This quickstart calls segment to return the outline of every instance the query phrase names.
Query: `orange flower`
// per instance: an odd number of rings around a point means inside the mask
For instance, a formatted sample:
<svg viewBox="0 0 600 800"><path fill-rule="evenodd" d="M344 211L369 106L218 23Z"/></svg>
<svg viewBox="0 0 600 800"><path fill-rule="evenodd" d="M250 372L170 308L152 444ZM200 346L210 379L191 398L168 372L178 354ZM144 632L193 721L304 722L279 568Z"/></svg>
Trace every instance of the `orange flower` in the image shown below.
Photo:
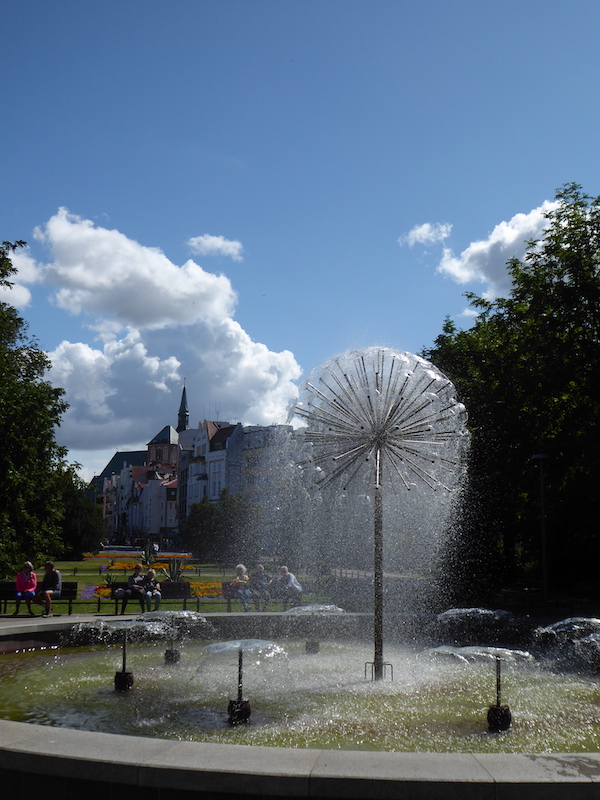
<svg viewBox="0 0 600 800"><path fill-rule="evenodd" d="M191 592L191 597L220 597L222 593L222 584L219 582L190 582Z"/></svg>

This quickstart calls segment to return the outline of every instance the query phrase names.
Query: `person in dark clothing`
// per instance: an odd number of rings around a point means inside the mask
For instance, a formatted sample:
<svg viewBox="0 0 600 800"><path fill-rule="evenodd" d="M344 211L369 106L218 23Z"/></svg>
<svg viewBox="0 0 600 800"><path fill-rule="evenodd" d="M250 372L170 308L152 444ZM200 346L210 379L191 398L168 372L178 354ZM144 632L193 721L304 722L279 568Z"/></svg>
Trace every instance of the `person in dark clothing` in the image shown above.
<svg viewBox="0 0 600 800"><path fill-rule="evenodd" d="M134 568L134 573L128 577L128 587L125 591L123 597L121 610L121 614L124 614L129 598L136 598L140 604L143 613L145 610L145 603L146 599L144 585L145 577L142 573L143 568L142 564L136 564Z"/></svg>
<svg viewBox="0 0 600 800"><path fill-rule="evenodd" d="M254 572L250 574L249 586L252 593L252 598L257 611L266 611L270 598L269 586L270 582L270 578L262 564L257 564Z"/></svg>
<svg viewBox="0 0 600 800"><path fill-rule="evenodd" d="M42 615L44 617L52 617L52 600L60 597L62 589L62 580L60 572L54 568L54 564L51 560L44 563L45 574L36 595L35 602L46 607Z"/></svg>

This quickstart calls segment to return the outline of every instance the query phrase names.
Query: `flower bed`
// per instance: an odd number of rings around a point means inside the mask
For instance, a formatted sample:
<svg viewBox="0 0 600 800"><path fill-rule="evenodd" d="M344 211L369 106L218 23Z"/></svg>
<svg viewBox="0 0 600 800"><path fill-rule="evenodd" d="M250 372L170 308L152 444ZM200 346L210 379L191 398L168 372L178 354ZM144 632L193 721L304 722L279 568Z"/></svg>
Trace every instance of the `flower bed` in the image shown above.
<svg viewBox="0 0 600 800"><path fill-rule="evenodd" d="M89 585L82 588L80 595L80 599L85 600L93 599L96 597L101 596L96 593L98 589L103 588L98 586Z"/></svg>
<svg viewBox="0 0 600 800"><path fill-rule="evenodd" d="M137 561L128 561L112 562L105 566L104 565L99 568L103 571L122 571L133 570L136 564L141 563L138 559ZM170 566L169 562L164 561L162 562L152 562L152 568L156 570L168 570ZM186 571L195 571L196 568L190 564L181 564L180 569Z"/></svg>
<svg viewBox="0 0 600 800"><path fill-rule="evenodd" d="M222 597L222 586L221 582L197 582L191 581L190 584L192 597Z"/></svg>
<svg viewBox="0 0 600 800"><path fill-rule="evenodd" d="M190 582L190 596L204 598L221 597L222 589L222 584L219 582ZM83 588L80 597L81 600L99 598L107 599L111 597L111 586L108 584L101 584L96 586L91 585Z"/></svg>
<svg viewBox="0 0 600 800"><path fill-rule="evenodd" d="M84 554L84 560L93 559L101 559L105 560L107 557L107 553L96 553L98 554L91 553ZM172 556L181 559L192 559L195 557L191 554L179 554Z"/></svg>
<svg viewBox="0 0 600 800"><path fill-rule="evenodd" d="M111 586L107 584L102 584L94 587L92 586L86 587L86 589L93 589L92 597L109 598L111 597ZM82 599L83 597L83 591L82 593Z"/></svg>

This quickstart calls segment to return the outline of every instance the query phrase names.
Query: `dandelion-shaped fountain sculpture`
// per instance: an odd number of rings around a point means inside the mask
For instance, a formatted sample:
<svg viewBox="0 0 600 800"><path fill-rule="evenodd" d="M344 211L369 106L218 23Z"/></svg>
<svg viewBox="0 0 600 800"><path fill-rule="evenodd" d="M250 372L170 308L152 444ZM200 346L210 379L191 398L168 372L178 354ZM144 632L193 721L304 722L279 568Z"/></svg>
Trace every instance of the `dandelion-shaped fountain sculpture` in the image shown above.
<svg viewBox="0 0 600 800"><path fill-rule="evenodd" d="M338 482L344 491L364 480L373 492L374 524L374 657L371 674L376 681L384 675L383 646L383 489L397 481L407 490L419 482L433 491L440 489L450 491L460 479L468 439L465 407L456 400L453 384L431 364L418 356L388 348L372 347L347 353L328 362L309 378L303 388L303 394L293 413L306 420L305 438L312 443L312 454L309 461L323 470L318 481L322 488Z"/></svg>

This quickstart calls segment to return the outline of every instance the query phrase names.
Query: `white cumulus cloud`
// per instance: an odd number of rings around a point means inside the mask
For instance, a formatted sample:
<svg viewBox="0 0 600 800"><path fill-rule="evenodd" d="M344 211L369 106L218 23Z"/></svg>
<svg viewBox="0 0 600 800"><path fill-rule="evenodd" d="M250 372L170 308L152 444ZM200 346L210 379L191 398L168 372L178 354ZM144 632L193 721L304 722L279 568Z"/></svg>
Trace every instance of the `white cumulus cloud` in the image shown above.
<svg viewBox="0 0 600 800"><path fill-rule="evenodd" d="M192 427L204 418L248 424L268 424L284 421L288 404L295 399L301 370L291 351L274 352L252 338L233 317L236 295L228 278L208 273L192 261L177 267L158 249L144 246L116 230L108 230L62 209L35 233L38 240L49 251L50 259L42 273L56 305L75 316L80 315L87 331L82 341L62 341L49 355L52 365L49 377L54 384L65 389L69 406L56 437L83 463L82 454L100 451L142 449L167 424L176 426L182 386L185 381Z"/></svg>
<svg viewBox="0 0 600 800"><path fill-rule="evenodd" d="M400 245L407 245L411 247L417 244L427 245L442 242L450 236L453 226L449 223L424 223L413 228L397 240Z"/></svg>
<svg viewBox="0 0 600 800"><path fill-rule="evenodd" d="M548 222L545 215L557 205L554 201L545 201L540 206L527 213L516 214L510 220L499 223L486 239L473 242L457 256L449 248L445 248L442 258L438 267L438 271L447 275L460 284L475 281L480 281L488 284L487 296L494 297L507 293L510 288L510 282L506 267L507 261L514 257L522 259L527 249L526 241L540 238Z"/></svg>
<svg viewBox="0 0 600 800"><path fill-rule="evenodd" d="M194 254L209 256L218 255L229 257L236 261L243 261L243 247L241 242L234 240L227 240L222 235L216 236L208 234L204 234L200 236L191 238L186 242Z"/></svg>
<svg viewBox="0 0 600 800"><path fill-rule="evenodd" d="M205 271L191 260L179 267L171 262L159 249L144 246L117 231L96 226L90 221L71 214L62 207L43 227L36 230L34 237L49 247L54 261L46 270L45 281L56 287L54 303L73 314L105 315L116 319L123 324L140 328L162 328L173 325L192 324L201 320L217 320L232 313L236 300L236 295L228 279Z"/></svg>
<svg viewBox="0 0 600 800"><path fill-rule="evenodd" d="M31 303L31 293L27 285L38 283L43 279L43 268L37 264L26 249L20 249L8 254L16 272L7 278L12 286L0 286L0 300L9 304L20 310L28 307Z"/></svg>

